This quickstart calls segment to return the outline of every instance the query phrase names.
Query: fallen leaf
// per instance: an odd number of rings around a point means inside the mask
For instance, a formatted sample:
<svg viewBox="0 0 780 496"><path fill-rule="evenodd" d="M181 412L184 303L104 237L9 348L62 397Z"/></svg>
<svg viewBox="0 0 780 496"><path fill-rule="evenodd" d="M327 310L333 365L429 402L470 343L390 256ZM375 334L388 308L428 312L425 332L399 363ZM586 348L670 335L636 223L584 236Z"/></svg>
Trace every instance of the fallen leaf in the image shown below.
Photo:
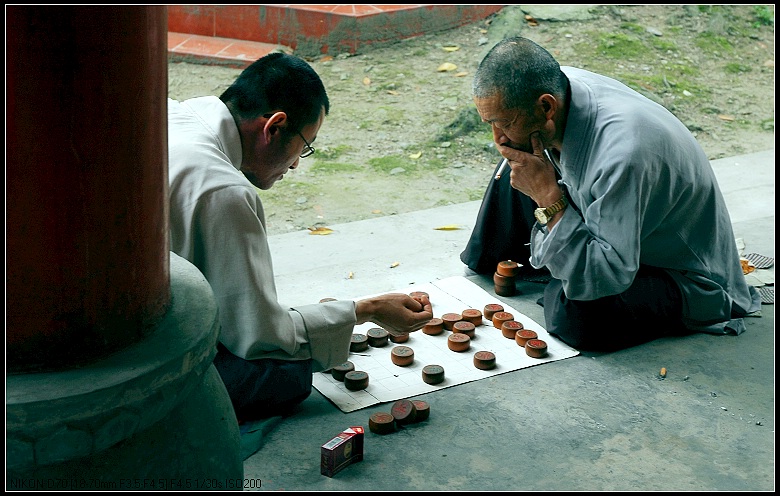
<svg viewBox="0 0 780 496"><path fill-rule="evenodd" d="M390 264L390 268L394 268L400 265L400 263L398 262L394 262Z"/></svg>
<svg viewBox="0 0 780 496"><path fill-rule="evenodd" d="M332 56L323 56L320 60L320 62L324 62L331 61L334 59Z"/></svg>
<svg viewBox="0 0 780 496"><path fill-rule="evenodd" d="M725 121L734 121L735 119L734 117L729 115L725 115L721 114L722 115L718 115L718 118Z"/></svg>
<svg viewBox="0 0 780 496"><path fill-rule="evenodd" d="M455 77L463 77L469 74L465 71L462 72L458 72L460 73L455 74Z"/></svg>
<svg viewBox="0 0 780 496"><path fill-rule="evenodd" d="M420 151L420 152L412 154L409 155L409 158L415 160L420 158L422 154L422 151Z"/></svg>
<svg viewBox="0 0 780 496"><path fill-rule="evenodd" d="M394 90L388 90L387 93L393 95L399 95L399 92Z"/></svg>
<svg viewBox="0 0 780 496"><path fill-rule="evenodd" d="M456 51L460 49L460 47L456 45L451 45L453 46L443 46L442 48L443 50L448 52L452 52Z"/></svg>
<svg viewBox="0 0 780 496"><path fill-rule="evenodd" d="M442 64L437 68L438 73L439 72L448 72L457 69L457 65L448 62L446 62Z"/></svg>
<svg viewBox="0 0 780 496"><path fill-rule="evenodd" d="M442 226L434 228L436 230L445 230L443 231L457 230L462 229L462 227L457 225L444 225L446 226Z"/></svg>
<svg viewBox="0 0 780 496"><path fill-rule="evenodd" d="M538 26L538 21L530 15L526 14L525 17L525 19L529 26Z"/></svg>
<svg viewBox="0 0 780 496"><path fill-rule="evenodd" d="M383 212L380 210L372 210L371 213L374 214L379 214Z"/></svg>
<svg viewBox="0 0 780 496"><path fill-rule="evenodd" d="M366 77L365 76L362 82L363 82L363 84L367 86L371 84L371 82L370 78Z"/></svg>
<svg viewBox="0 0 780 496"><path fill-rule="evenodd" d="M332 229L325 227L320 226L318 227L309 227L310 233L308 234L313 235L327 235L332 233L333 231Z"/></svg>

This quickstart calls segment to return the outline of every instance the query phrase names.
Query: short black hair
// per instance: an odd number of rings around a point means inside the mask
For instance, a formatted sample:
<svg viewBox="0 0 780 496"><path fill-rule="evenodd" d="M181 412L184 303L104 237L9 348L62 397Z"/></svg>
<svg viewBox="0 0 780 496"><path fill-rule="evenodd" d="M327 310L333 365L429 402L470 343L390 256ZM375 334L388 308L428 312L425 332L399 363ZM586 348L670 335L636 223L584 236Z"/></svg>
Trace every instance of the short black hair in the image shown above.
<svg viewBox="0 0 780 496"><path fill-rule="evenodd" d="M547 50L527 38L519 37L511 37L498 42L487 54L479 64L472 84L473 96L477 98L485 98L500 94L504 107L511 109L528 110L540 95L548 93L560 98L565 97L568 86L568 80L555 59Z"/></svg>
<svg viewBox="0 0 780 496"><path fill-rule="evenodd" d="M281 110L287 113L291 132L296 132L317 121L323 108L326 116L329 112L329 100L323 83L316 71L305 61L298 57L281 52L275 52L262 57L243 70L234 83L218 97L242 120L253 119L272 111Z"/></svg>

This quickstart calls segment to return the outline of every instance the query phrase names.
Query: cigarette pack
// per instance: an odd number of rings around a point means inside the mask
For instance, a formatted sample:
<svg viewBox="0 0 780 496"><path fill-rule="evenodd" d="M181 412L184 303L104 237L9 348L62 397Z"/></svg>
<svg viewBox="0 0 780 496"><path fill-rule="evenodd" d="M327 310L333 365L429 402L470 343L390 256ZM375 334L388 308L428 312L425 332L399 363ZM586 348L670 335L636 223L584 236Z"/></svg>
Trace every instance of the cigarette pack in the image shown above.
<svg viewBox="0 0 780 496"><path fill-rule="evenodd" d="M363 460L363 452L364 430L363 426L352 426L321 446L321 474L331 477L350 464Z"/></svg>

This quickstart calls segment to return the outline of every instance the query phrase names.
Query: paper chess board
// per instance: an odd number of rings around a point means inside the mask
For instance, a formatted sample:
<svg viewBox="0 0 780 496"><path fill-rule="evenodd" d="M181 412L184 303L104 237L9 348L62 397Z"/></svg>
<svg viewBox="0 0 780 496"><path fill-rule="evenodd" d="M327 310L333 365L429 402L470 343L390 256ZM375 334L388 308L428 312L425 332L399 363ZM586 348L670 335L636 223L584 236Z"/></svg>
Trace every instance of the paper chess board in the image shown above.
<svg viewBox="0 0 780 496"><path fill-rule="evenodd" d="M549 335L541 325L498 299L464 277L453 277L425 284L418 284L394 291L408 293L415 291L423 291L429 294L435 318L447 313L459 313L468 308L483 310L486 304L498 303L527 329L533 330L548 344L548 354L542 358L532 358L526 355L525 350L512 339L505 338L499 329L483 317L483 324L477 327L469 350L455 353L448 348L447 339L451 332L446 330L438 335L428 335L420 331L412 333L408 341L398 344L391 342L382 347L371 347L360 353L350 353L349 359L354 365L356 370L367 372L369 376L369 385L365 390L351 391L346 388L344 383L333 378L329 372L314 373L313 386L344 412L350 412L380 403L392 401L438 390L516 370L576 356L580 353ZM414 350L414 360L411 365L403 367L395 365L391 359L391 349L396 346L408 346ZM442 383L434 385L423 382L421 369L430 363L444 367L445 378ZM492 351L496 358L496 368L489 370L482 370L475 367L473 361L474 354L479 351ZM355 327L355 333L366 334L375 324L367 323Z"/></svg>

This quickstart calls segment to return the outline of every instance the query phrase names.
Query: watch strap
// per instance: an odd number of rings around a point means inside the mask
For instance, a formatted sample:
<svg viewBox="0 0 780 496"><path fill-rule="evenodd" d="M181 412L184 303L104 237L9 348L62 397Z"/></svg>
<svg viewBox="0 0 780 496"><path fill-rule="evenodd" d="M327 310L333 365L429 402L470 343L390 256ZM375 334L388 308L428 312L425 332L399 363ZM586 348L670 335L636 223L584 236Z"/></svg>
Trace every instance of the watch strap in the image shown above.
<svg viewBox="0 0 780 496"><path fill-rule="evenodd" d="M544 209L544 213L548 218L561 211L568 205L568 202L565 194L564 193L558 201Z"/></svg>

